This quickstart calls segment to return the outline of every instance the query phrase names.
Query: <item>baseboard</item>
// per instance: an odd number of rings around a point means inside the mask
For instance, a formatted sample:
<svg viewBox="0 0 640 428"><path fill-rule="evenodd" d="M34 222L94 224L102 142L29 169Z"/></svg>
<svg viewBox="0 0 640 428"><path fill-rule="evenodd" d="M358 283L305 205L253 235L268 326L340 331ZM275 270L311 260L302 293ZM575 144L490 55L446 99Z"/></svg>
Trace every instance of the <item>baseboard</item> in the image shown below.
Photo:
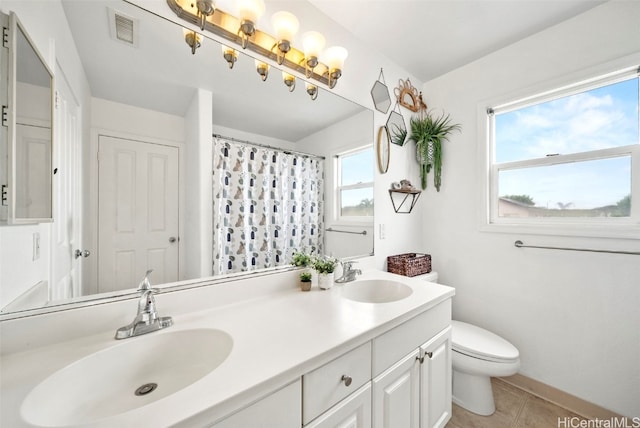
<svg viewBox="0 0 640 428"><path fill-rule="evenodd" d="M499 378L509 384L521 389L573 412L587 419L603 419L622 418L623 416L592 403L584 400L553 387L520 374L516 374L512 376Z"/></svg>

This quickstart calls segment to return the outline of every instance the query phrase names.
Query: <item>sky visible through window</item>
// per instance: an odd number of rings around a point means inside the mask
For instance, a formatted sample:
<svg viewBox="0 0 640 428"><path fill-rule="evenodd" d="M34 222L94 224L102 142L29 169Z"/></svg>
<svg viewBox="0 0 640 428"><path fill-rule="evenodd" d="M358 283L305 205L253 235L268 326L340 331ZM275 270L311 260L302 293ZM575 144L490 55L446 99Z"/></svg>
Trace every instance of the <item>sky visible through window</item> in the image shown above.
<svg viewBox="0 0 640 428"><path fill-rule="evenodd" d="M373 155L373 149L370 148L365 150L357 152L353 154L343 156L341 159L342 164L341 173L341 186L351 185L355 184L368 182L373 183L374 178L373 165L374 160ZM342 206L356 206L366 199L373 200L373 187L370 188L349 190L342 193Z"/></svg>
<svg viewBox="0 0 640 428"><path fill-rule="evenodd" d="M639 94L638 77L628 80L551 101L496 115L495 120L495 163L541 158L556 154L569 154L639 144ZM631 162L628 156L543 167L535 167L501 172L499 180L499 195L530 195L536 206L550 208L565 206L581 209L588 209L615 204L630 193Z"/></svg>

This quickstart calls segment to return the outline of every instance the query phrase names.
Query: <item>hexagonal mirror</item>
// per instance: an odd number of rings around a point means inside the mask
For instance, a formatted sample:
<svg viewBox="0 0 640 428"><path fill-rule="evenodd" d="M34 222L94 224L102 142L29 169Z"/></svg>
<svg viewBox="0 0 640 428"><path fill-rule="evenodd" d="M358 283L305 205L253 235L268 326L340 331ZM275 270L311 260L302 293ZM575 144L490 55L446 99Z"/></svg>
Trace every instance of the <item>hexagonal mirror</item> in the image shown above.
<svg viewBox="0 0 640 428"><path fill-rule="evenodd" d="M394 144L401 146L405 143L407 136L407 129L405 123L404 118L401 113L396 112L394 107L394 111L392 111L386 123L387 128L389 133L391 142Z"/></svg>
<svg viewBox="0 0 640 428"><path fill-rule="evenodd" d="M383 113L387 112L391 104L391 100L387 86L379 80L375 82L372 88L371 93L376 110L377 110Z"/></svg>

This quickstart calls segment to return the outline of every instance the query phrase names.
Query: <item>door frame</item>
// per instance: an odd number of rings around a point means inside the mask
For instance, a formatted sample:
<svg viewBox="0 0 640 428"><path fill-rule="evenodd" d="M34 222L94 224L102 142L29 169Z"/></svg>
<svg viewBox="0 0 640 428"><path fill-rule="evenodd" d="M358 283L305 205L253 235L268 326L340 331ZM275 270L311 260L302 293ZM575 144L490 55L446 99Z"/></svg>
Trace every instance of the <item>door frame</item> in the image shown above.
<svg viewBox="0 0 640 428"><path fill-rule="evenodd" d="M185 199L184 183L185 163L185 146L183 142L169 140L135 134L110 129L91 127L90 163L87 167L89 172L88 177L88 200L89 212L88 219L90 232L87 237L87 243L95 257L89 257L91 263L86 267L89 271L89 283L86 289L92 294L98 293L98 225L99 213L98 208L99 174L98 153L100 136L139 141L145 143L163 145L177 148L179 153L178 174L178 197L179 201L178 214L178 237L184 237ZM184 239L178 239L178 279L183 280L185 250ZM122 290L112 294L123 294Z"/></svg>

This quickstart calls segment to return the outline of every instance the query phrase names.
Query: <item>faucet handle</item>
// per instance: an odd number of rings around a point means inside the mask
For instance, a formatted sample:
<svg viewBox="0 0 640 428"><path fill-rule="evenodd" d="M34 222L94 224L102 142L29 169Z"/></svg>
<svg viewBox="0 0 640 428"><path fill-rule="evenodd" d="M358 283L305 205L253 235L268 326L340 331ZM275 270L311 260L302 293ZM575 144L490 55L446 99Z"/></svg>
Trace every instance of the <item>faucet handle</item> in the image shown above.
<svg viewBox="0 0 640 428"><path fill-rule="evenodd" d="M358 261L353 260L349 260L347 261L343 261L342 264L344 270L351 270L354 262L355 263Z"/></svg>
<svg viewBox="0 0 640 428"><path fill-rule="evenodd" d="M151 270L147 270L143 279L140 283L138 289L138 290L142 291L151 290L151 285L148 277L153 271L153 269L149 269Z"/></svg>

